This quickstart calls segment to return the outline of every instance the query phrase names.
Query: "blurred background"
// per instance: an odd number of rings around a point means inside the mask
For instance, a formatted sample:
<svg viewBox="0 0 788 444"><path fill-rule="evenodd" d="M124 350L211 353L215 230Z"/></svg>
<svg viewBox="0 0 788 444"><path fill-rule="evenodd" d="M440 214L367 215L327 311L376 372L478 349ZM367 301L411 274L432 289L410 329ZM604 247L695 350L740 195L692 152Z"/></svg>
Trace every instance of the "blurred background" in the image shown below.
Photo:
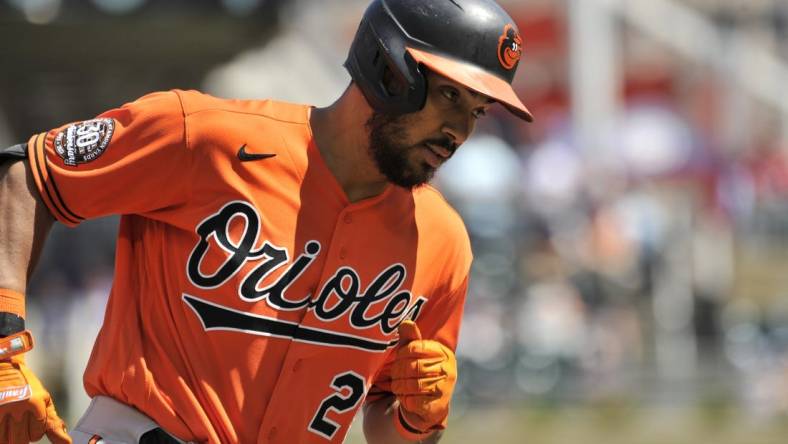
<svg viewBox="0 0 788 444"><path fill-rule="evenodd" d="M475 260L458 355L461 374L445 443L788 443L788 19L787 0L500 0L518 23L526 45L515 86L537 119L528 126L496 108L436 179L436 184L462 214L472 238ZM66 122L86 119L154 90L196 88L222 97L283 99L322 106L336 99L350 80L341 65L365 5L365 0L0 0L0 144L6 146ZM54 395L59 409L72 427L87 404L80 377L100 322L111 282L116 217L88 222L75 229L55 228L30 287L29 320L39 344L29 359ZM362 443L358 420L346 441Z"/></svg>

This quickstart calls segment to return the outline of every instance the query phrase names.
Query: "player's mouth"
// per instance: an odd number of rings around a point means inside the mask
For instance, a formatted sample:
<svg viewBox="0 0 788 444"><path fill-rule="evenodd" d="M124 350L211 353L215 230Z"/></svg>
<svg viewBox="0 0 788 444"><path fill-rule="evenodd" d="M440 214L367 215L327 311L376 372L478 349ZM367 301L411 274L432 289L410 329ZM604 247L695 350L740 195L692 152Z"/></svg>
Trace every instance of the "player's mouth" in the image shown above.
<svg viewBox="0 0 788 444"><path fill-rule="evenodd" d="M437 145L429 143L423 143L422 146L424 152L424 156L425 160L432 168L436 169L451 156L451 151L444 147Z"/></svg>

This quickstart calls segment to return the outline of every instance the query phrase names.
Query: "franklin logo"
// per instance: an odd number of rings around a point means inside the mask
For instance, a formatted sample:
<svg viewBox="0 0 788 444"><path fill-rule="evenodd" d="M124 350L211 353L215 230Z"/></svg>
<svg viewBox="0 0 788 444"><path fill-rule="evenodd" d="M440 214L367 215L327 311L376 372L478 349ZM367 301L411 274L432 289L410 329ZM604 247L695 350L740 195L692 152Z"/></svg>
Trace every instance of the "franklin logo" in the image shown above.
<svg viewBox="0 0 788 444"><path fill-rule="evenodd" d="M73 166L95 160L104 152L111 140L114 130L114 121L108 117L80 122L70 125L56 135L55 140L55 151L63 160L66 165Z"/></svg>
<svg viewBox="0 0 788 444"><path fill-rule="evenodd" d="M1 391L0 392L0 405L2 405L27 399L29 399L31 394L30 386L26 384L27 385L21 386L16 386L8 387Z"/></svg>
<svg viewBox="0 0 788 444"><path fill-rule="evenodd" d="M522 39L513 25L507 24L504 28L503 34L499 37L498 56L500 62L503 67L508 70L514 69L521 58L523 45Z"/></svg>

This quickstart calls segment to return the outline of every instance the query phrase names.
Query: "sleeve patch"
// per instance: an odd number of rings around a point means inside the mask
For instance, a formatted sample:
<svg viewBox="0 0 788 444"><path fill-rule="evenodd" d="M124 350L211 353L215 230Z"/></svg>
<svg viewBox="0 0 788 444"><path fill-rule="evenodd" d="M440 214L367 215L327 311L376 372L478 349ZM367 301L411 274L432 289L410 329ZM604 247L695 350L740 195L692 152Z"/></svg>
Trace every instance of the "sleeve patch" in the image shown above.
<svg viewBox="0 0 788 444"><path fill-rule="evenodd" d="M72 166L93 161L99 157L110 143L114 130L114 120L110 118L100 118L71 124L57 134L54 143L56 152L63 160L66 165Z"/></svg>

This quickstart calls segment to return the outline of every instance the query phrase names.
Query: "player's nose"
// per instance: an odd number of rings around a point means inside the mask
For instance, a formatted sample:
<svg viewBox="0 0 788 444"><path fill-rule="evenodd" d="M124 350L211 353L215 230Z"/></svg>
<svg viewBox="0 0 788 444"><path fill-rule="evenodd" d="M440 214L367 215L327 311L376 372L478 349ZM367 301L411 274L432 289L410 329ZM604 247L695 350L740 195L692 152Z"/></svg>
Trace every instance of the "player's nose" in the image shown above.
<svg viewBox="0 0 788 444"><path fill-rule="evenodd" d="M465 142L473 130L473 122L469 120L459 118L444 123L442 127L442 133L449 138L454 145L458 146Z"/></svg>

